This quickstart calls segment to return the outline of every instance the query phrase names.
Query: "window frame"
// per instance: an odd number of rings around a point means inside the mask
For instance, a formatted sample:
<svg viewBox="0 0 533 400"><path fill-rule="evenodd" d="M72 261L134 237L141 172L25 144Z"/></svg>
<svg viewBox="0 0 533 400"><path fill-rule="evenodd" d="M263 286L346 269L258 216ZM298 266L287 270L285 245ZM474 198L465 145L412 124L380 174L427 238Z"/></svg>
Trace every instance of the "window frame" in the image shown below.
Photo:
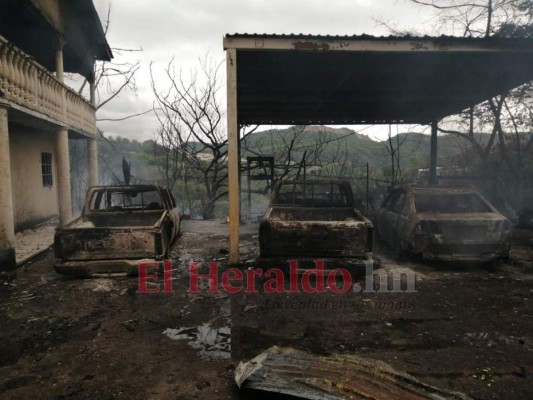
<svg viewBox="0 0 533 400"><path fill-rule="evenodd" d="M41 175L43 187L47 187L49 188L53 187L53 157L51 152L41 152Z"/></svg>

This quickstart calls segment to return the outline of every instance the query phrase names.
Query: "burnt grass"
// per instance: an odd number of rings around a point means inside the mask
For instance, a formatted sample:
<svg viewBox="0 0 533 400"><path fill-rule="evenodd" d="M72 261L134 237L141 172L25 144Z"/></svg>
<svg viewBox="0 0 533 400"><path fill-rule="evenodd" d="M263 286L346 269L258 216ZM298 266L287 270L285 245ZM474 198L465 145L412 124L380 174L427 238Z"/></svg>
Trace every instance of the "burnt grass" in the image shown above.
<svg viewBox="0 0 533 400"><path fill-rule="evenodd" d="M174 245L173 293L139 294L137 277L76 279L58 275L53 270L53 254L49 252L0 280L0 398L5 399L24 399L28 398L67 399L159 398L164 399L239 399L256 398L254 393L241 393L234 384L233 371L239 362L253 357L272 345L289 346L319 354L354 354L383 361L427 383L446 389L463 392L475 399L533 399L533 285L531 263L531 233L521 232L513 248L511 262L493 266L453 264L394 259L387 248L377 248L382 260L381 268L389 272L398 267L408 268L416 272L416 293L276 294L213 294L203 290L197 294L188 293L189 276L185 261L220 261L223 271L227 260L227 225L219 221L185 221L183 235ZM258 251L257 224L244 224L242 228L243 271L254 267ZM366 289L365 276L353 277Z"/></svg>

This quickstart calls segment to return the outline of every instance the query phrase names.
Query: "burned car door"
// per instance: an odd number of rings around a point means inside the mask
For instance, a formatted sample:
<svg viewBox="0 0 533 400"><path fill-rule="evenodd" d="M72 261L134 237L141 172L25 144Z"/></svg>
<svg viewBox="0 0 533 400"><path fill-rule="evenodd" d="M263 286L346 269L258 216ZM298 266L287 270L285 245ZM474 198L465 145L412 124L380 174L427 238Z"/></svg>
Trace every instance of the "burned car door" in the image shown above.
<svg viewBox="0 0 533 400"><path fill-rule="evenodd" d="M169 213L169 216L172 222L172 233L171 240L179 235L180 231L180 224L181 224L179 211L176 206L176 202L172 194L165 186L162 190L162 196Z"/></svg>
<svg viewBox="0 0 533 400"><path fill-rule="evenodd" d="M402 190L394 206L394 212L396 215L396 223L394 227L394 237L395 241L393 243L397 251L401 251L405 249L405 241L408 234L405 233L409 231L409 225L412 220L412 216L410 200L411 200L409 195L406 191Z"/></svg>
<svg viewBox="0 0 533 400"><path fill-rule="evenodd" d="M394 200L396 196L396 192L391 192L388 196L384 201L382 205L379 213L378 224L378 228L380 236L388 243L390 239L390 218L393 218L390 214L390 205Z"/></svg>
<svg viewBox="0 0 533 400"><path fill-rule="evenodd" d="M380 214L379 225L379 230L381 235L389 245L394 246L398 243L398 225L402 223L400 220L400 214L405 206L406 198L406 193L402 190L394 190L384 203Z"/></svg>

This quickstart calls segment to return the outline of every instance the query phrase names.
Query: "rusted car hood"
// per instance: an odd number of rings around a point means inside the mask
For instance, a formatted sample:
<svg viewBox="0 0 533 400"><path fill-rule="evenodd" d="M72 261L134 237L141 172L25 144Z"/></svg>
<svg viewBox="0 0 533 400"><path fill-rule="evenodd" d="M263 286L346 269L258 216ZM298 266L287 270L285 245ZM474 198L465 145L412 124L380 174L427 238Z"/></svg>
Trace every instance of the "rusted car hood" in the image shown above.
<svg viewBox="0 0 533 400"><path fill-rule="evenodd" d="M268 221L273 228L278 229L311 229L315 226L319 226L331 228L335 228L342 229L360 226L363 225L370 225L371 227L371 222L359 221L355 220L335 221L285 221L278 219L269 219L265 221Z"/></svg>
<svg viewBox="0 0 533 400"><path fill-rule="evenodd" d="M446 221L450 221L470 223L481 222L506 221L506 218L499 214L495 213L417 213L416 218L420 221L425 220Z"/></svg>

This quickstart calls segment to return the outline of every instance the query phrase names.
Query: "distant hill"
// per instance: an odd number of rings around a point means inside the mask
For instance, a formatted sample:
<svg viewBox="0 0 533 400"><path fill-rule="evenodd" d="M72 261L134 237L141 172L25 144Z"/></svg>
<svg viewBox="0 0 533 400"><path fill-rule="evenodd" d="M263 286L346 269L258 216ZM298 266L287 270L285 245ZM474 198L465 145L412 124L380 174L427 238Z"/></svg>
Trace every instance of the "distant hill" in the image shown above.
<svg viewBox="0 0 533 400"><path fill-rule="evenodd" d="M320 126L307 126L300 128L272 129L253 133L246 138L246 145L242 145L241 158L258 154L266 156L275 155L282 158L292 138L296 138L293 144L292 161L297 164L301 159L305 150L313 153L317 143L322 143L323 149L320 153L320 163L325 164L345 154L352 166L363 166L368 162L374 171L382 171L386 175L391 163L390 156L386 149L386 141L376 141L366 135L358 133L348 128L335 128ZM151 182L161 179L154 157L154 150L161 147L150 140L141 143L137 141L119 137L101 140L99 161L101 165L102 175L106 182L113 183L121 180L121 162L123 156L132 163L132 172L137 182ZM430 150L430 135L411 132L392 137L393 142L401 141L400 154L401 165L404 171L428 167ZM451 135L439 136L438 153L440 166L450 166L467 144L465 140ZM202 148L198 143L192 142L188 144L193 148ZM300 129L301 133L295 136L294 129Z"/></svg>
<svg viewBox="0 0 533 400"><path fill-rule="evenodd" d="M387 168L390 164L390 156L386 149L387 141L376 141L367 136L346 128L336 128L317 126L309 126L298 136L293 147L298 150L294 152L296 159L301 158L305 150L312 151L316 143L323 143L322 161L330 161L337 151L347 153L350 161L359 164L369 163L373 168ZM402 167L425 167L428 162L430 151L430 136L419 133L411 132L392 137L393 145L400 141L400 158ZM265 155L270 155L274 154L287 145L295 135L295 127L284 129L274 129L252 133L246 140L246 146L249 150ZM439 136L438 145L438 152L439 162L448 162L453 158L459 155L461 151L467 144L466 140L450 135ZM242 156L250 155L243 150Z"/></svg>

